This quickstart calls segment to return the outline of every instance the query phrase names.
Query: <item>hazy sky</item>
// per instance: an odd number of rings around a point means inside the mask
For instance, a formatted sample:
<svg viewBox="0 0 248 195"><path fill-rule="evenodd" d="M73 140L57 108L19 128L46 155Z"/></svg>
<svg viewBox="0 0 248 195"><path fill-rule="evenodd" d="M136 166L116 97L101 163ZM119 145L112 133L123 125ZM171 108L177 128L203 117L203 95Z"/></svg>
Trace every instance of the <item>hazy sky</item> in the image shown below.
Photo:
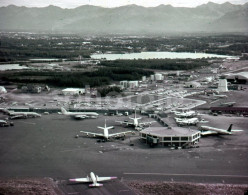
<svg viewBox="0 0 248 195"><path fill-rule="evenodd" d="M157 6L161 4L170 4L175 7L194 7L202 4L206 4L209 0L0 0L0 7L5 6L11 5L11 4L19 6L36 7L44 7L49 5L53 5L58 6L64 8L74 8L79 6L88 4L89 5L93 5L105 7L116 7L130 4L134 4L143 6L148 7L153 7ZM248 0L228 0L228 2L232 3L233 4L243 4L248 2ZM211 0L213 2L221 4L222 3L226 2L227 0Z"/></svg>

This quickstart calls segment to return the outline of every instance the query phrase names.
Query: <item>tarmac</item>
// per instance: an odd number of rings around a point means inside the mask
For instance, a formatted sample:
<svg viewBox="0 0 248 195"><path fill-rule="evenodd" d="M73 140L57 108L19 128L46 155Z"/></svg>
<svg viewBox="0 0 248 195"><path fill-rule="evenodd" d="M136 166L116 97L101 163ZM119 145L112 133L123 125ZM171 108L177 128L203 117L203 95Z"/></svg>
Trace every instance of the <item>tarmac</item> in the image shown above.
<svg viewBox="0 0 248 195"><path fill-rule="evenodd" d="M98 119L75 120L67 116L55 114L44 115L40 118L20 119L16 119L14 127L4 127L0 129L0 136L1 140L0 145L0 174L1 178L37 178L49 177L54 179L65 194L135 194L125 183L125 181L137 180L144 181L183 181L201 183L215 183L248 184L248 158L247 154L248 148L248 133L247 129L248 125L248 120L244 117L236 117L203 115L202 118L210 122L202 125L214 126L220 128L227 128L232 123L234 129L242 129L245 131L236 133L232 135L214 136L205 137L200 139L199 148L176 150L172 150L168 148L158 147L151 148L143 143L139 139L138 132L133 135L127 135L125 140L118 139L107 142L97 142L97 138L90 138L85 136L81 136L80 131L84 131L101 132L102 130L95 127L104 125L104 120L107 119L107 126L115 125L115 129L111 129L110 133L117 132L128 131L132 128L126 128L114 121L117 120L126 120L127 116L106 116L100 115ZM70 184L67 179L71 178L86 177L91 171L100 176L118 176L117 180L103 182L104 186L100 188L89 188L87 184ZM151 121L152 119L143 116L142 121ZM162 126L158 123L153 123L152 126ZM130 146L131 142L135 146ZM75 135L79 135L78 139Z"/></svg>

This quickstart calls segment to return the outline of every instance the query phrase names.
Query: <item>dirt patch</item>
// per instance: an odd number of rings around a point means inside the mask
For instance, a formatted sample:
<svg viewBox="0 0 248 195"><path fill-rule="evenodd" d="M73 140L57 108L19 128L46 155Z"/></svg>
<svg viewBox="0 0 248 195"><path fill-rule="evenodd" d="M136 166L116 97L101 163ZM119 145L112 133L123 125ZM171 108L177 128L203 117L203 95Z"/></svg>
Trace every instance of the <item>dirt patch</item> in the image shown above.
<svg viewBox="0 0 248 195"><path fill-rule="evenodd" d="M0 179L0 195L48 195L63 195L63 194L58 188L56 183L50 178L44 178L42 179Z"/></svg>
<svg viewBox="0 0 248 195"><path fill-rule="evenodd" d="M147 182L133 181L129 181L131 182L127 182L127 184L133 191L139 195L154 195L152 194L161 195L197 195L201 194L202 195L215 195L219 194L238 195L243 195L248 193L248 185L244 185L224 184L206 184L198 183L200 184L192 183L186 183L164 182Z"/></svg>

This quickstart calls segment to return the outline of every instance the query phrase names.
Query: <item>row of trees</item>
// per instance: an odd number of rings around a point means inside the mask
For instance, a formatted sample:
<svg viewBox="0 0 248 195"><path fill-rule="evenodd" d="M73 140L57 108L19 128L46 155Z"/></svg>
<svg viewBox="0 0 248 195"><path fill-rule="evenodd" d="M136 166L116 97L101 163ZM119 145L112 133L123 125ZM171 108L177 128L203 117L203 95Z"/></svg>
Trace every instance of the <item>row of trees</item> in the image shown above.
<svg viewBox="0 0 248 195"><path fill-rule="evenodd" d="M112 81L131 80L139 80L144 75L150 75L154 72L145 70L133 68L131 71L129 68L120 68L104 67L106 68L101 68L96 71L92 72L47 72L27 71L5 74L2 80L15 82L20 83L42 83L60 87L84 87L85 85L89 85L93 87L101 86L110 84Z"/></svg>
<svg viewBox="0 0 248 195"><path fill-rule="evenodd" d="M103 61L102 60L101 65L109 67L129 67L131 72L133 68L137 68L141 69L142 68L147 69L151 69L170 70L187 70L195 68L198 68L202 66L208 66L209 64L207 60L205 59L194 59L196 60L188 59L185 60L181 59L153 59L145 60L140 59L136 60L123 60L107 61Z"/></svg>

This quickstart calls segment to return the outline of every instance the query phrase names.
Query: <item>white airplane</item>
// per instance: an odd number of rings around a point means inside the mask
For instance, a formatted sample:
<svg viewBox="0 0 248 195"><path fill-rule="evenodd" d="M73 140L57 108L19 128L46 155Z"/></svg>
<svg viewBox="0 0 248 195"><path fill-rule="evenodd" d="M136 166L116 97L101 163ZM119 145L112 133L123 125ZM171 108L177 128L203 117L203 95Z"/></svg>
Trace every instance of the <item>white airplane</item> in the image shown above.
<svg viewBox="0 0 248 195"><path fill-rule="evenodd" d="M235 102L224 102L226 103L221 103L221 105L222 105L230 107L234 105L235 104L237 103Z"/></svg>
<svg viewBox="0 0 248 195"><path fill-rule="evenodd" d="M183 119L179 118L175 118L177 124L182 125L196 125L199 121L199 119L197 118Z"/></svg>
<svg viewBox="0 0 248 195"><path fill-rule="evenodd" d="M41 117L41 115L35 112L21 112L9 111L10 118L13 119L20 118L24 118L33 117L33 118L37 117Z"/></svg>
<svg viewBox="0 0 248 195"><path fill-rule="evenodd" d="M6 125L7 125L7 121L5 120L0 120L0 126L2 127Z"/></svg>
<svg viewBox="0 0 248 195"><path fill-rule="evenodd" d="M217 95L214 93L213 92L213 96L221 98L226 98L228 96L226 95Z"/></svg>
<svg viewBox="0 0 248 195"><path fill-rule="evenodd" d="M92 187L99 187L104 185L96 182L103 181L105 181L115 179L117 179L117 177L99 177L92 172L90 174L90 177L87 176L86 178L81 178L69 179L70 182L85 183L90 182L94 182L88 186Z"/></svg>
<svg viewBox="0 0 248 195"><path fill-rule="evenodd" d="M124 124L128 126L132 126L136 128L135 129L139 127L144 127L142 126L150 125L155 122L157 121L145 122L140 123L138 120L139 120L143 117L137 118L136 115L136 111L135 109L135 114L134 118L130 117L128 118L134 121L133 122L123 121L114 121L121 124Z"/></svg>
<svg viewBox="0 0 248 195"><path fill-rule="evenodd" d="M63 115L66 115L74 117L75 119L79 119L92 118L97 118L99 114L95 112L70 112L66 111L66 109L62 107L61 106L61 111Z"/></svg>
<svg viewBox="0 0 248 195"><path fill-rule="evenodd" d="M198 114L194 111L189 111L185 112L175 112L175 115L178 117L193 117L197 115Z"/></svg>
<svg viewBox="0 0 248 195"><path fill-rule="evenodd" d="M106 119L105 122L105 126L103 127L99 127L99 126L96 128L103 129L103 133L95 133L83 131L79 131L82 133L86 134L87 136L92 135L94 137L101 137L107 140L111 137L122 137L126 135L124 134L132 133L132 131L121 132L117 133L109 134L109 129L113 129L114 128L113 126L107 127L106 124Z"/></svg>
<svg viewBox="0 0 248 195"><path fill-rule="evenodd" d="M223 135L231 135L233 131L234 132L240 132L244 130L232 130L232 128L233 124L231 124L227 130L223 129L221 129L213 127L207 126L202 126L200 127L201 133L201 135L205 136L206 135L218 135L216 134Z"/></svg>

